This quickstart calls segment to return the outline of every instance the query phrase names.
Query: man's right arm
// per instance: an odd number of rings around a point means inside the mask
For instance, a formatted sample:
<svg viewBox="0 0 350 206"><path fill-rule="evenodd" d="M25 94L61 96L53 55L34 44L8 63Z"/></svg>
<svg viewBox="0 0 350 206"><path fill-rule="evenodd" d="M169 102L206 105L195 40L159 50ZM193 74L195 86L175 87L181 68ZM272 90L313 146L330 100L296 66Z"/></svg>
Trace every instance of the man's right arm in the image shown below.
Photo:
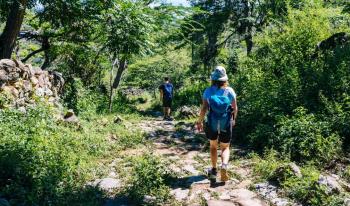
<svg viewBox="0 0 350 206"><path fill-rule="evenodd" d="M160 94L160 101L164 100L163 99L163 93L162 84L159 88Z"/></svg>

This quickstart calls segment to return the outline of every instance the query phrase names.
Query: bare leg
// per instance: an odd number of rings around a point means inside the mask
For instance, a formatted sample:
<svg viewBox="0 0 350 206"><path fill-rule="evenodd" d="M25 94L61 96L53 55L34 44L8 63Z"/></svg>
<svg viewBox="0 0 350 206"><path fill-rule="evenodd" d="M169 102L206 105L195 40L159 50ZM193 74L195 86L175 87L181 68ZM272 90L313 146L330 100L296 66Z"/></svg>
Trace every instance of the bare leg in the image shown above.
<svg viewBox="0 0 350 206"><path fill-rule="evenodd" d="M228 143L220 143L221 152L221 156L222 164L226 164L227 165L229 161L230 154L229 147L230 144Z"/></svg>
<svg viewBox="0 0 350 206"><path fill-rule="evenodd" d="M221 153L222 166L220 172L221 170L221 181L225 182L229 180L229 177L227 171L227 166L228 164L230 151L229 150L229 143L220 143Z"/></svg>
<svg viewBox="0 0 350 206"><path fill-rule="evenodd" d="M210 156L211 160L212 168L216 168L217 166L217 155L218 141L216 140L210 140Z"/></svg>
<svg viewBox="0 0 350 206"><path fill-rule="evenodd" d="M163 113L164 117L167 117L167 107L163 107Z"/></svg>
<svg viewBox="0 0 350 206"><path fill-rule="evenodd" d="M169 117L170 117L170 107L166 107L166 116Z"/></svg>

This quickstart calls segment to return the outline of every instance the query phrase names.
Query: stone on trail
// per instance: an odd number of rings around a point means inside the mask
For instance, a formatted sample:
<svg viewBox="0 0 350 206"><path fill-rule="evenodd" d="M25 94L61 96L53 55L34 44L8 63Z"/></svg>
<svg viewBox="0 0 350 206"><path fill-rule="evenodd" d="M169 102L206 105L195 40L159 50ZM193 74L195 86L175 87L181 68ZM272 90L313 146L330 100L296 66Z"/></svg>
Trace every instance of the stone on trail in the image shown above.
<svg viewBox="0 0 350 206"><path fill-rule="evenodd" d="M260 200L258 199L238 199L234 201L236 202L234 203L236 203L240 206L266 206L266 204Z"/></svg>
<svg viewBox="0 0 350 206"><path fill-rule="evenodd" d="M231 198L231 196L230 196L228 191L224 191L219 197L220 200L230 200Z"/></svg>
<svg viewBox="0 0 350 206"><path fill-rule="evenodd" d="M200 174L199 173L199 171L195 169L193 165L188 164L186 165L185 165L183 169L191 174L196 175Z"/></svg>
<svg viewBox="0 0 350 206"><path fill-rule="evenodd" d="M107 177L109 178L99 179L95 180L91 185L100 188L102 190L106 191L110 191L114 189L119 188L121 187L121 183L120 180L113 178Z"/></svg>
<svg viewBox="0 0 350 206"><path fill-rule="evenodd" d="M350 198L346 198L344 201L344 206L350 206Z"/></svg>
<svg viewBox="0 0 350 206"><path fill-rule="evenodd" d="M175 189L171 191L171 195L173 195L174 196L176 200L181 201L185 200L185 198L186 200L189 194L189 189L186 189L178 188L176 189Z"/></svg>
<svg viewBox="0 0 350 206"><path fill-rule="evenodd" d="M210 206L236 206L236 204L232 203L234 202L219 200L209 200L208 202L207 200L207 205Z"/></svg>
<svg viewBox="0 0 350 206"><path fill-rule="evenodd" d="M248 199L255 198L257 195L253 192L249 190L245 189L235 189L230 192L230 196L235 198L244 199Z"/></svg>

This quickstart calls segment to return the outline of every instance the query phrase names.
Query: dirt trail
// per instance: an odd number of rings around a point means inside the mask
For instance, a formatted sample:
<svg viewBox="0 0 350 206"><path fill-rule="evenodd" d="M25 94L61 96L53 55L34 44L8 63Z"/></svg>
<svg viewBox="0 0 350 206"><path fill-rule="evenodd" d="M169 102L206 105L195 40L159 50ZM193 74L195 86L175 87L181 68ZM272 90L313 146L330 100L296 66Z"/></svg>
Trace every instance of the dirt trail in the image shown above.
<svg viewBox="0 0 350 206"><path fill-rule="evenodd" d="M171 192L178 201L185 205L233 206L237 205L242 206L264 206L269 204L262 200L255 192L250 190L252 179L250 168L250 161L231 161L229 170L231 178L226 184L220 181L220 176L216 183L210 183L206 176L207 169L210 168L210 159L208 151L205 149L207 142L203 136L195 133L192 125L181 122L169 122L158 119L153 119L139 124L139 127L148 134L149 139L153 140L154 146L154 152L162 156L171 162L169 168L176 173L179 178L175 180L171 186ZM233 153L239 153L240 149L232 149Z"/></svg>

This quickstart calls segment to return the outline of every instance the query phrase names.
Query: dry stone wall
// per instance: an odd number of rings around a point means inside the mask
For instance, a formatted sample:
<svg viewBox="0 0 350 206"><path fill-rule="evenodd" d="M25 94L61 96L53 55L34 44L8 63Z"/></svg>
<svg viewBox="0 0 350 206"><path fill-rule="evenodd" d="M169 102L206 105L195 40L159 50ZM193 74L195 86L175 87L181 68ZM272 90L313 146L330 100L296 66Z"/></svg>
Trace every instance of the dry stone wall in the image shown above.
<svg viewBox="0 0 350 206"><path fill-rule="evenodd" d="M20 61L7 59L2 59L0 62L0 109L6 107L25 108L30 105L34 105L36 102L36 100L44 100L50 104L58 104L59 100L59 95L63 88L64 80L61 74L57 72L43 70L39 68L33 67L28 64L24 64Z"/></svg>

